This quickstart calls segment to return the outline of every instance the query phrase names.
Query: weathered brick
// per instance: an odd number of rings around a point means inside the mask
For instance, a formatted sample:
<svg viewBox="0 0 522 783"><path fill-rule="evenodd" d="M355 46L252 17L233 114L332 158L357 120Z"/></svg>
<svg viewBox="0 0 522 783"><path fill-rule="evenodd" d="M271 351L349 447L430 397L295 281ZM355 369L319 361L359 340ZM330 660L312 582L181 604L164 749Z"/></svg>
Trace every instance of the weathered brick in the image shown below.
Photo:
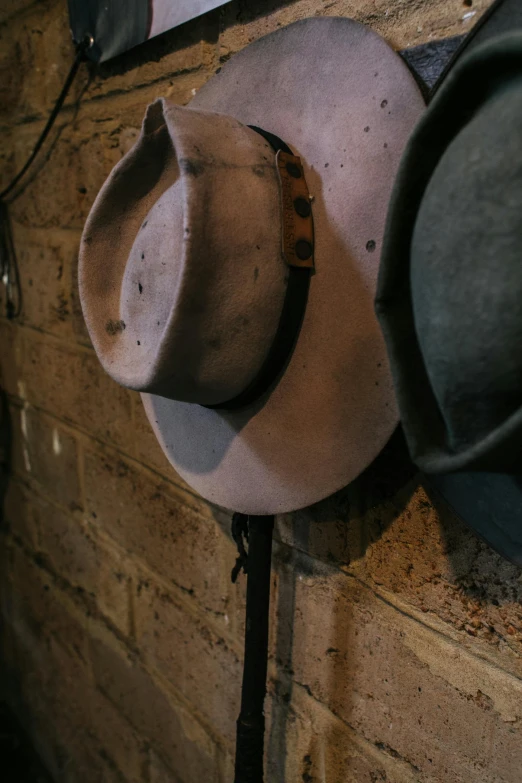
<svg viewBox="0 0 522 783"><path fill-rule="evenodd" d="M347 576L305 561L296 564L294 624L286 639L295 680L370 742L403 760L425 776L436 771L438 783L492 783L500 780L513 783L522 764L520 735L521 695L520 680L480 660L448 640L392 608ZM506 760L502 747L510 747L511 756ZM499 766L503 768L502 777L496 776Z"/></svg>
<svg viewBox="0 0 522 783"><path fill-rule="evenodd" d="M68 17L61 2L44 0L44 2L29 4L27 10L14 18L9 25L0 25L0 51L4 52L0 66L0 81L4 84L14 81L17 90L10 90L9 99L2 106L0 113L0 122L11 122L16 118L30 117L41 114L48 115L59 94L72 63L74 52L70 35Z"/></svg>
<svg viewBox="0 0 522 783"><path fill-rule="evenodd" d="M180 778L170 769L167 766L155 752L151 750L150 759L150 783L181 783Z"/></svg>
<svg viewBox="0 0 522 783"><path fill-rule="evenodd" d="M150 662L232 743L235 733L235 725L239 711L241 679L241 661L237 651L227 640L191 614L166 590L147 576L143 576L137 584L135 606L136 629L137 641L146 658Z"/></svg>
<svg viewBox="0 0 522 783"><path fill-rule="evenodd" d="M92 711L92 698L95 691L90 677L53 639L49 644L35 654L35 649L20 649L19 670L22 678L21 689L21 701L26 713L24 723L33 735L36 748L44 759L56 783L121 783L125 780L141 782L139 761L136 769L137 777L124 778L114 758L108 754L93 729L93 721L97 716ZM122 736L116 730L110 739L113 752L121 751L119 744ZM111 728L115 728L107 712L104 716ZM131 760L133 746L125 748Z"/></svg>
<svg viewBox="0 0 522 783"><path fill-rule="evenodd" d="M11 565L4 577L2 589L4 618L13 631L16 654L16 667L11 670L11 694L16 693L17 708L25 714L24 724L33 736L35 743L58 782L65 779L66 769L74 769L78 777L73 779L83 783L93 779L87 776L87 768L96 769L90 762L87 766L84 759L91 746L87 736L89 695L91 688L89 672L86 664L85 629L80 622L72 605L56 588L52 581L19 550L15 547L11 553ZM6 575L10 577L9 584L5 580Z"/></svg>
<svg viewBox="0 0 522 783"><path fill-rule="evenodd" d="M465 631L471 640L480 639L499 665L511 668L519 677L522 673L521 659L522 647L522 582L518 568L504 560L474 534L441 502L434 504L420 485L413 493L402 510L396 509L394 516L389 515L390 508L372 512L382 526L382 535L369 546L365 557L353 567L356 573L378 589L384 589L393 593L394 597L447 624L457 631Z"/></svg>
<svg viewBox="0 0 522 783"><path fill-rule="evenodd" d="M0 24L3 24L16 14L21 13L29 7L36 4L37 0L3 0L0 10ZM43 4L41 0L39 5Z"/></svg>
<svg viewBox="0 0 522 783"><path fill-rule="evenodd" d="M95 678L99 687L127 718L139 734L146 738L182 781L216 781L215 745L203 728L180 704L174 703L162 686L136 662L132 661L110 638L93 636L90 641L91 659Z"/></svg>
<svg viewBox="0 0 522 783"><path fill-rule="evenodd" d="M520 677L521 672L522 616L522 585L519 569L500 558L442 503L427 495L417 477L412 475L411 464L399 437L395 437L375 463L349 487L326 500L302 511L279 517L276 532L281 540L326 562L334 562L406 609L423 612L427 620L451 636L465 631L470 645L476 639L484 641L479 652Z"/></svg>
<svg viewBox="0 0 522 783"><path fill-rule="evenodd" d="M92 598L101 612L124 634L130 634L130 610L129 577L127 573L127 564L116 548L106 541L101 540L96 530L91 529L78 517L70 517L43 499L34 498L33 516L38 527L39 553L50 568L72 586L78 588Z"/></svg>
<svg viewBox="0 0 522 783"><path fill-rule="evenodd" d="M218 750L219 783L229 783L234 780L235 768L234 750L230 751L220 747Z"/></svg>
<svg viewBox="0 0 522 783"><path fill-rule="evenodd" d="M30 706L30 728L35 735L45 738L44 745L48 752L51 770L59 780L64 779L67 768L74 770L74 780L87 782L87 767L91 760L91 745L87 730L88 703L91 685L88 673L77 658L67 651L51 637L32 638L30 644L20 636L18 647L19 663L16 671L20 678L22 704Z"/></svg>
<svg viewBox="0 0 522 783"><path fill-rule="evenodd" d="M90 676L85 645L87 622L82 627L72 604L44 573L15 548L10 569L12 584L5 611L8 624L14 631L17 660L16 669L11 672L18 681L19 701L27 713L28 726L43 749L57 780L90 783L94 780L122 780L122 772L129 783L141 782L145 759L144 744L112 706L95 688Z"/></svg>
<svg viewBox="0 0 522 783"><path fill-rule="evenodd" d="M121 773L127 783L139 783L143 780L147 762L147 744L133 729L129 723L121 714L117 708L97 689L93 687L89 695L89 734L94 737L103 757L111 760L113 764Z"/></svg>
<svg viewBox="0 0 522 783"><path fill-rule="evenodd" d="M81 507L81 497L78 470L78 446L75 438L54 421L42 415L28 404L21 407L12 407L14 437L13 462L14 469L25 479L32 478L44 487L45 492L57 501L74 509Z"/></svg>
<svg viewBox="0 0 522 783"><path fill-rule="evenodd" d="M87 512L98 525L125 549L143 559L149 566L214 613L223 616L227 608L228 580L221 554L221 541L223 534L208 507L201 501L171 486L127 461L107 449L104 453L87 451L85 455L85 484Z"/></svg>
<svg viewBox="0 0 522 783"><path fill-rule="evenodd" d="M94 352L55 340L28 329L17 327L13 331L6 326L0 334L2 348L6 347L5 365L2 361L2 370L6 390L26 402L44 410L65 421L76 425L81 429L88 429L93 436L130 450L132 446L131 418L132 414L130 393L118 385L104 372Z"/></svg>
<svg viewBox="0 0 522 783"><path fill-rule="evenodd" d="M70 599L57 589L52 576L44 569L35 563L40 561L30 558L17 545L8 548L6 565L3 571L2 608L6 621L14 628L18 638L25 641L29 647L38 640L44 645L48 639L53 638L80 660L86 661L86 618L75 606Z"/></svg>
<svg viewBox="0 0 522 783"><path fill-rule="evenodd" d="M7 489L4 501L3 514L3 524L14 536L22 541L24 545L34 550L37 545L37 538L36 527L32 511L32 494L28 487L23 484L11 475L8 482Z"/></svg>
<svg viewBox="0 0 522 783"><path fill-rule="evenodd" d="M59 231L33 230L13 224L13 240L15 245L22 292L22 311L18 322L64 337L76 336L86 341L83 331L78 334L78 323L75 311L77 299L76 284L76 271L80 234L73 231ZM0 287L0 311L4 312L4 299L5 289Z"/></svg>
<svg viewBox="0 0 522 783"><path fill-rule="evenodd" d="M272 704L271 719L267 727L267 751L266 755L267 779L274 783L284 783L288 781L317 781L351 783L418 783L435 779L422 776L407 763L390 755L386 751L363 739L322 705L309 696L302 687L298 686L293 689L291 701L281 700Z"/></svg>

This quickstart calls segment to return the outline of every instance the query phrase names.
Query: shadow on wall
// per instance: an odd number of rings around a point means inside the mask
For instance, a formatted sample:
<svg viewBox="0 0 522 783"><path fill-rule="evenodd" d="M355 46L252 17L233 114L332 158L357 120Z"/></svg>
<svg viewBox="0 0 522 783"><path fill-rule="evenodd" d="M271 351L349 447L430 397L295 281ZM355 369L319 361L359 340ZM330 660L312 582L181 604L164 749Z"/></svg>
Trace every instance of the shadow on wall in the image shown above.
<svg viewBox="0 0 522 783"><path fill-rule="evenodd" d="M481 637L491 641L499 641L509 646L511 631L515 630L510 624L510 615L515 607L522 607L522 571L518 566L504 559L476 535L426 483L425 490L438 516L441 533L448 556L451 580L470 609L470 623L466 630L472 637ZM513 649L518 653L519 648L513 645Z"/></svg>
<svg viewBox="0 0 522 783"><path fill-rule="evenodd" d="M349 486L308 509L279 517L277 535L283 545L276 546L274 567L277 574L277 610L276 637L273 651L277 676L273 684L272 714L268 748L268 778L275 783L285 783L286 760L289 755L288 742L290 723L295 720L292 699L296 673L294 669L294 624L299 603L296 595L303 580L325 577L315 563L306 554L326 563L335 564L335 568L349 571L351 563L363 558L369 545L378 540L407 505L416 487L415 469L410 460L402 431L398 426L385 448L371 465ZM346 626L346 611L339 611L336 617L327 618L330 643L326 660L321 662L332 698L338 682L347 680L346 659L336 654L347 647L347 636L352 630ZM316 761L312 746L303 757L303 780L313 780L310 774ZM299 650L298 656L307 655L309 651ZM310 693L309 685L300 683ZM369 515L372 509L377 512Z"/></svg>
<svg viewBox="0 0 522 783"><path fill-rule="evenodd" d="M462 634L462 644L477 637L492 650L510 648L518 658L517 629L520 623L519 608L522 604L520 569L504 560L465 526L444 503L427 494L408 454L402 431L398 429L377 459L352 485L310 508L278 518L274 565L277 583L274 600L275 636L272 649L271 716L268 750L269 779L275 783L284 783L286 766L300 760L303 781L338 779L353 773L358 762L349 746L345 748L347 733L337 738L338 725L331 721L294 730L300 719L300 704L310 696L328 707L350 733L352 727L365 737L368 713L389 714L389 720L367 736L378 749L395 740L401 746L401 729L390 727L405 708L422 715L430 707L434 685L424 674L424 664L410 654L408 646L402 643L402 630L395 609L387 608L387 594L406 608L406 615L426 612L426 625L430 626L430 616ZM393 664L398 659L411 673L397 676ZM431 736L441 741L446 728L437 725Z"/></svg>
<svg viewBox="0 0 522 783"><path fill-rule="evenodd" d="M295 2L297 0L259 0L255 4L239 0L234 0L228 4L155 37L107 62L98 65L89 63L91 74L96 73L97 77L104 79L123 74L152 62L159 62L163 57L203 42L218 46L219 36L224 28L237 24L246 24ZM228 58L227 54L219 59L224 63Z"/></svg>

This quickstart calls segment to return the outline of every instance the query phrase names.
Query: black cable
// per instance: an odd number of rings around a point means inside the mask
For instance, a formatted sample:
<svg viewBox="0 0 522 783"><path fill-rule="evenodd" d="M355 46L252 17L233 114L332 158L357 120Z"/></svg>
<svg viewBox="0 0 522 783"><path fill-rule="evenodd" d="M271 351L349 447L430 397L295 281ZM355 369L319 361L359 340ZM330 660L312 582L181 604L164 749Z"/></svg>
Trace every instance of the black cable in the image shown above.
<svg viewBox="0 0 522 783"><path fill-rule="evenodd" d="M7 195L13 190L32 164L46 139L67 97L68 93L76 75L80 65L88 49L92 46L93 40L91 36L86 36L84 40L77 45L75 58L63 87L49 118L29 158L23 167L10 183L0 194L0 201L4 200Z"/></svg>
<svg viewBox="0 0 522 783"><path fill-rule="evenodd" d="M11 319L15 318L20 314L22 306L22 297L11 225L6 197L13 191L32 165L50 132L58 115L62 108L81 63L85 56L87 51L93 44L93 36L87 35L76 47L76 55L63 87L45 126L36 143L30 156L20 171L9 184L0 194L0 278L5 285L6 297L5 305L7 318Z"/></svg>

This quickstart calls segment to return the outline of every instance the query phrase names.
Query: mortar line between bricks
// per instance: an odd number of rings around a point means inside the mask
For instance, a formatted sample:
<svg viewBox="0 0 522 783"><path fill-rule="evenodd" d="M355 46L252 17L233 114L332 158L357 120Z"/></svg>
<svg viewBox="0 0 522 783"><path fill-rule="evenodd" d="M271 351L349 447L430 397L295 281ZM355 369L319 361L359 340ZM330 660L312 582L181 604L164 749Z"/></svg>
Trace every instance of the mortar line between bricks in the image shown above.
<svg viewBox="0 0 522 783"><path fill-rule="evenodd" d="M96 106L106 100L110 100L140 92L149 88L157 86L165 82L168 87L172 86L172 81L201 73L207 74L209 78L214 74L214 70L209 70L202 65L166 73L154 79L139 84L135 84L127 88L118 88L102 94L81 99L78 106L76 102L67 102L60 111L57 117L65 119L86 107ZM0 132L9 132L15 128L24 127L39 123L43 124L47 119L47 114L42 113L27 115L7 125L0 124ZM91 87L101 82L93 81ZM107 77L108 80L113 77Z"/></svg>
<svg viewBox="0 0 522 783"><path fill-rule="evenodd" d="M11 22L27 14L28 15L32 13L36 8L39 4L39 0L35 0L27 6L21 9L13 11L6 17L0 21L0 27L7 26Z"/></svg>
<svg viewBox="0 0 522 783"><path fill-rule="evenodd" d="M131 644L132 640L127 639L120 634L114 633L114 629L107 624L103 616L99 615L91 619L89 625L91 632L90 637L103 641L103 635L109 632L111 636L111 643L119 647L119 655L130 654L135 662L146 672L150 675L153 680L165 692L170 700L176 703L196 720L215 744L220 745L222 749L230 750L231 748L226 737L217 731L208 718L200 712L196 706L160 671L151 663L143 657L139 648ZM114 704L109 695L100 688L101 692ZM97 633L97 629L101 629L102 633Z"/></svg>
<svg viewBox="0 0 522 783"><path fill-rule="evenodd" d="M175 582L170 581L165 577L152 570L150 566L137 555L132 554L132 559L136 561L144 575L153 581L158 587L163 588L170 594L174 594L179 597L179 603L188 609L188 614L193 616L214 631L216 635L225 641L233 650L240 659L243 654L243 641L235 636L226 625L219 623L215 618L220 616L211 610L205 609L194 599L190 600L187 598L186 591L182 590Z"/></svg>
<svg viewBox="0 0 522 783"><path fill-rule="evenodd" d="M183 708L187 710L192 717L197 721L214 743L226 751L233 750L233 743L230 744L225 736L218 732L208 718L199 711L192 702L179 691L154 665L148 664L142 659L140 659L143 667L160 686ZM238 682L237 687L240 688L241 684Z"/></svg>
<svg viewBox="0 0 522 783"><path fill-rule="evenodd" d="M55 227L26 225L13 218L11 222L14 236L17 232L17 231L25 234L29 231L33 236L40 238L38 234L46 234L50 235L54 238L63 233L70 240L70 234L75 234L79 239L82 234L82 229L74 226L61 226ZM3 321L7 320L4 315L0 316ZM44 240L48 238L47 236L40 237Z"/></svg>
<svg viewBox="0 0 522 783"><path fill-rule="evenodd" d="M314 564L319 564L320 570L338 573L347 579L354 581L382 603L411 621L418 624L430 632L435 633L453 647L460 650L461 646L451 634L451 626L448 627L448 634L433 625L425 622L417 615L412 607L402 606L400 602L390 601L385 592L378 591L371 585L353 573L334 566L310 555L296 547L292 547L278 540L278 545L282 548L297 552L302 557ZM200 606L196 599L188 600L182 587L154 572L147 563L134 553L128 551L110 537L102 527L86 517L86 510L82 513L87 523L104 534L113 546L121 553L135 562L150 575L153 580L163 586L169 591L173 591L180 601L193 615L206 622L210 620L219 635L230 641L236 651L240 651L237 638L224 626L220 625L211 611ZM472 648L465 647L465 651L477 660L482 662L494 669L522 683L522 678L512 671L501 666L488 656L478 653ZM70 509L62 506L44 492L40 490L38 494L55 507L70 514ZM31 488L22 478L18 476L22 484ZM274 567L278 565L276 560Z"/></svg>
<svg viewBox="0 0 522 783"><path fill-rule="evenodd" d="M292 684L302 690L301 696L311 700L316 705L342 724L349 732L357 745L374 754L383 755L389 760L405 767L409 774L416 775L421 772L414 764L406 759L396 750L397 756L385 752L363 734L356 729L353 725L344 719L328 706L314 696L308 686L294 679ZM424 776L423 783L429 783L429 779L435 783L433 778L428 779Z"/></svg>
<svg viewBox="0 0 522 783"><path fill-rule="evenodd" d="M150 477L160 478L166 486L175 488L176 492L198 501L202 505L219 514L232 516L226 510L206 500L188 487L178 484L170 477L156 470L146 463L133 456L112 442L103 440L95 436L91 431L84 429L78 423L60 417L53 412L34 403L29 400L21 398L15 395L9 394L8 398L10 402L18 407L28 405L38 412L58 423L76 438L80 437L90 443L96 444L104 450L108 449L126 459L131 465L139 468L141 472ZM96 448L88 450L96 452Z"/></svg>
<svg viewBox="0 0 522 783"><path fill-rule="evenodd" d="M313 563L317 563L322 569L337 573L354 580L386 605L444 639L460 649L460 645L451 634L452 630L449 625L447 633L418 617L412 607L391 600L386 594L365 581L353 572L323 561L310 555L296 545L291 546L276 538L280 546L290 551L295 551L301 556ZM181 499L187 495L195 499L211 510L222 514L226 512L201 498L195 493L188 491L168 478L142 463L117 447L93 437L91 433L70 426L69 422L64 422L74 431L91 441L124 457L130 464L138 467L140 471L150 478L151 474L159 478L169 487L175 488L176 494L181 492ZM484 662L493 668L517 679L522 680L518 675L501 666L489 657L474 650L466 649L473 657ZM50 412L29 403L36 409L57 421L64 421Z"/></svg>
<svg viewBox="0 0 522 783"><path fill-rule="evenodd" d="M44 336L47 340L70 349L76 349L85 354L87 353L92 356L95 352L93 347L89 345L65 338L35 326L31 324L19 322L14 323L10 320L3 316L0 316L0 326L4 325L11 329L19 330L23 333L28 333L36 335Z"/></svg>
<svg viewBox="0 0 522 783"><path fill-rule="evenodd" d="M230 747L226 738L214 729L212 725L204 715L153 665L143 658L139 649L118 629L97 609L94 602L86 601L83 595L79 598L77 593L64 578L57 574L44 563L36 561L23 543L13 535L9 535L7 545L15 547L36 567L52 578L54 591L58 596L58 601L65 599L65 607L80 624L88 634L90 638L101 638L102 634L96 632L96 628L102 629L104 633L110 632L113 641L120 645L124 654L129 654L138 661L140 666L166 691L170 698L190 714L192 718L198 722L212 741L228 751ZM88 610L89 614L77 614L79 610L78 601L82 604L82 610ZM64 589L64 585L68 586L74 594L70 595L68 589ZM115 704L104 691L100 689L111 702ZM98 685L94 676L93 681Z"/></svg>
<svg viewBox="0 0 522 783"><path fill-rule="evenodd" d="M150 87L154 87L163 82L188 76L192 76L199 73L206 73L210 77L214 71L209 71L202 65L192 68L183 69L169 73L163 74L155 79L135 85L127 89L119 88L100 95L89 97L82 101L82 105L89 106L108 99L112 99L132 93L139 92Z"/></svg>
<svg viewBox="0 0 522 783"><path fill-rule="evenodd" d="M396 602L390 601L386 594L381 592L352 572L313 557L302 550L278 540L278 546L291 551L295 548L299 555L313 564L317 563L320 567L317 571L336 573L354 581L380 602L387 606L412 622L421 626L430 632L435 634L460 652L464 651L477 660L497 671L522 683L522 677L512 671L507 670L489 657L479 653L472 648L464 647L450 634L446 634L440 629L423 621L408 604L402 605L400 601Z"/></svg>
<svg viewBox="0 0 522 783"><path fill-rule="evenodd" d="M304 557L326 568L353 579L384 603L425 628L436 633L442 638L446 639L454 645L459 646L454 636L451 635L451 627L445 632L417 616L412 607L402 606L400 602L395 602L385 593L368 583L352 571L340 568L313 557L296 545L292 547L280 541L281 546L300 553ZM219 507L214 507L209 503L203 500L195 493L189 492L162 474L158 473L146 465L120 449L112 445L93 437L91 433L80 430L76 430L79 434L85 435L89 441L97 443L123 456L129 463L137 466L147 477L158 476L169 487L174 487L177 495L181 494L181 498L188 496L193 498L211 510L224 513ZM488 656L468 649L469 653L478 660L484 661L495 669L504 672L518 680L522 679L518 675L499 665ZM58 421L63 421L46 410L33 405L35 409ZM71 429L75 430L74 425Z"/></svg>
<svg viewBox="0 0 522 783"><path fill-rule="evenodd" d="M296 545L291 546L276 538L280 546L290 551L298 552L301 556L313 563L319 564L322 569L337 573L352 579L367 590L386 605L427 629L438 635L460 649L460 646L452 635L452 630L449 625L447 634L433 625L426 622L416 615L413 608L391 600L387 595L368 583L352 571L344 569L323 561L310 555ZM189 492L162 474L155 471L119 448L93 437L90 432L77 429L73 425L71 429L84 436L90 441L100 444L104 449L109 449L124 457L130 464L138 467L140 471L149 477L154 476L158 477L169 487L175 488L176 494L181 492L181 499L187 495L195 499L211 510L222 514L226 512L204 500L195 493ZM518 680L522 680L519 676L498 664L488 656L466 648L469 653L478 660L483 661L495 669L513 677ZM36 409L57 421L63 421L47 411L29 403Z"/></svg>
<svg viewBox="0 0 522 783"><path fill-rule="evenodd" d="M241 657L242 653L242 640L237 638L233 632L218 619L221 615L205 607L195 598L187 598L186 590L174 581L170 580L154 571L147 562L134 552L127 550L109 535L103 527L90 519L85 511L72 512L67 506L63 506L45 492L45 488L33 479L29 482L25 481L23 477L18 474L14 474L20 484L53 507L65 514L73 521L77 521L80 516L83 523L100 539L101 543L114 548L125 560L137 567L146 576L160 587L165 589L181 606L189 615L194 617L212 630L217 636L221 638ZM41 567L56 578L64 579L50 567L41 565ZM33 560L30 554L31 550L23 544L23 551ZM74 585L64 580L74 595ZM13 540L17 541L16 537L12 535Z"/></svg>

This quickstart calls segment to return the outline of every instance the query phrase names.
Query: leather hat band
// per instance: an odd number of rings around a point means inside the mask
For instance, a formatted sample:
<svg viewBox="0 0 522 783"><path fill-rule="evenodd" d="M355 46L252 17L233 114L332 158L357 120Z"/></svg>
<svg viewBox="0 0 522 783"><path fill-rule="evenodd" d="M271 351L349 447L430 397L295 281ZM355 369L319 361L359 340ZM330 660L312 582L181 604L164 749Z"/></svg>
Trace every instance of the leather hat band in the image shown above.
<svg viewBox="0 0 522 783"><path fill-rule="evenodd" d="M265 138L278 156L278 165L282 190L283 230L283 254L288 264L288 282L278 327L270 349L258 373L246 388L236 396L222 403L202 406L212 409L236 410L251 404L264 394L276 381L284 369L294 349L305 313L309 290L311 274L313 270L313 228L310 199L300 159L294 155L286 143L273 134L255 126L248 126ZM293 179L298 187L296 198L291 198ZM297 235L295 228L296 224L302 231ZM282 163L286 171L281 174Z"/></svg>

